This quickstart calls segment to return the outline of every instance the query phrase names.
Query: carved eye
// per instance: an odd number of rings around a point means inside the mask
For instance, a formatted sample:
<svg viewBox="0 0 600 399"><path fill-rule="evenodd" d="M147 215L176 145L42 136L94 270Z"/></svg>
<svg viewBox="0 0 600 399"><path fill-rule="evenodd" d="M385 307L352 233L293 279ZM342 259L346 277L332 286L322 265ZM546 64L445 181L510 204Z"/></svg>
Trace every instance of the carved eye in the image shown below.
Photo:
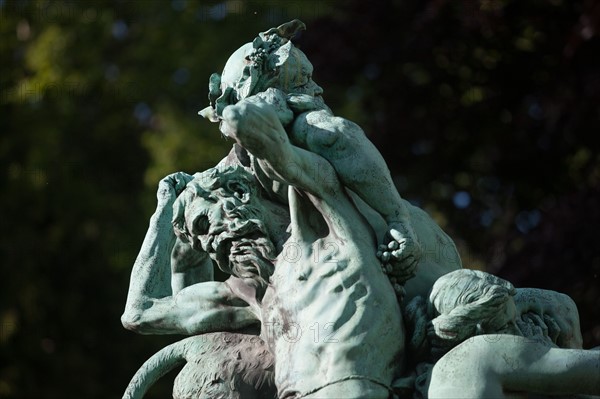
<svg viewBox="0 0 600 399"><path fill-rule="evenodd" d="M208 217L205 215L201 215L195 219L192 226L192 233L195 235L205 235L208 233L209 229L209 224Z"/></svg>
<svg viewBox="0 0 600 399"><path fill-rule="evenodd" d="M299 75L296 80L295 85L296 88L301 88L307 85L310 81L310 77Z"/></svg>
<svg viewBox="0 0 600 399"><path fill-rule="evenodd" d="M229 189L237 198L242 199L247 192L247 190L245 186L238 182L231 182L228 187Z"/></svg>

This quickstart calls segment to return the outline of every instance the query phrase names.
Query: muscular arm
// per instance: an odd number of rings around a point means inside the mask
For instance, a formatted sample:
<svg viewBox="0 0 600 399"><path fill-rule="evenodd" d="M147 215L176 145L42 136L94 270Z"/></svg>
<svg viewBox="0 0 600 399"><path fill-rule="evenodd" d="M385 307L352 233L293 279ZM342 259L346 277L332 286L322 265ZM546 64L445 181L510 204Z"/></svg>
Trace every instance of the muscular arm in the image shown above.
<svg viewBox="0 0 600 399"><path fill-rule="evenodd" d="M392 282L402 284L415 275L417 264L422 256L420 241L416 234L406 202L402 200L393 182L391 175L383 158L375 146L371 143L358 125L346 119L333 116L327 109L301 113L295 120L289 132L292 142L320 155L330 162L344 186L354 191L361 199L384 218L388 225L388 235L381 244L379 256ZM401 287L395 285L395 289L402 295Z"/></svg>
<svg viewBox="0 0 600 399"><path fill-rule="evenodd" d="M174 187L169 185L166 177L159 185L158 198L159 202L156 212L151 216L149 228L137 258L133 266L125 311L121 319L125 328L144 334L195 334L219 330L227 330L239 328L255 323L257 319L249 310L247 305L233 294L225 283L209 281L186 286L191 280L205 278L212 272L197 273L188 273L190 268L197 270L197 265L193 262L205 260L202 255L186 254L186 249L180 242L177 250L173 251L176 241L171 222L173 214L172 205L176 196ZM172 270L176 278L171 282ZM176 262L171 265L171 255Z"/></svg>
<svg viewBox="0 0 600 399"><path fill-rule="evenodd" d="M233 330L240 329L255 324L258 320L246 303L233 294L227 283L217 282L201 282L185 288L175 295L158 299L154 298L147 298L142 307L137 309L131 309L124 314L123 323L125 327L142 334L181 334L192 335L217 331Z"/></svg>
<svg viewBox="0 0 600 399"><path fill-rule="evenodd" d="M343 185L354 191L370 206L382 215L388 223L396 221L404 221L409 218L409 214L394 184L388 168L383 158L377 149L358 125L346 119L334 116L326 110L319 110L305 113L298 116L291 130L292 141L305 148L322 156L329 161L337 172Z"/></svg>
<svg viewBox="0 0 600 399"><path fill-rule="evenodd" d="M210 281L214 281L214 269L210 257L203 251L193 249L190 244L183 242L178 237L171 252L171 289L174 296L184 288L200 282Z"/></svg>
<svg viewBox="0 0 600 399"><path fill-rule="evenodd" d="M223 133L233 138L243 147L257 158L261 167L269 177L282 182L299 188L321 198L327 194L331 194L340 187L336 174L330 163L321 156L292 145L273 107L267 103L243 101L235 105L227 107L223 112L224 125L222 129Z"/></svg>
<svg viewBox="0 0 600 399"><path fill-rule="evenodd" d="M432 370L428 392L429 398L459 397L464 398L485 398L489 397L500 398L507 397L507 392L535 393L552 395L585 394L596 395L600 393L600 357L597 351L589 350L552 348L540 343L521 337L509 335L482 335L473 337L451 350L438 361Z"/></svg>

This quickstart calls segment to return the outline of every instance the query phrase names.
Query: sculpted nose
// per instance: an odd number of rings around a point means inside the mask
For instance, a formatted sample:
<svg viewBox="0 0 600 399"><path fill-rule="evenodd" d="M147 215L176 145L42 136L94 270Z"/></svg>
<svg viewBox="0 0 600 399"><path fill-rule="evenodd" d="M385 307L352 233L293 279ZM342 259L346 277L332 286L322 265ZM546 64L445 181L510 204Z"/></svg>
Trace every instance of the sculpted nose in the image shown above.
<svg viewBox="0 0 600 399"><path fill-rule="evenodd" d="M318 96L322 95L324 91L322 87L315 83L314 96Z"/></svg>
<svg viewBox="0 0 600 399"><path fill-rule="evenodd" d="M224 220L226 215L224 214L222 206L216 206L210 214L210 228L209 233L214 235L219 234L225 230L224 226L225 226Z"/></svg>

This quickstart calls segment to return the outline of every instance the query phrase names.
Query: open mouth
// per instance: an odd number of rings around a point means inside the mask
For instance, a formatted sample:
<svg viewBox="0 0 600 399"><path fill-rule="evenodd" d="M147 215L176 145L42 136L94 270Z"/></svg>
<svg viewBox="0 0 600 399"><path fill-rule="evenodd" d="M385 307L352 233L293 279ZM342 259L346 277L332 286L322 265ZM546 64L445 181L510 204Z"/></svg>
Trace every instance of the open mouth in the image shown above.
<svg viewBox="0 0 600 399"><path fill-rule="evenodd" d="M255 224L252 230L245 234L232 236L230 232L222 233L211 241L211 246L214 251L214 256L219 267L223 269L223 267L230 268L229 261L233 258L239 261L243 260L243 257L248 254L248 250L254 246L256 240L264 236Z"/></svg>

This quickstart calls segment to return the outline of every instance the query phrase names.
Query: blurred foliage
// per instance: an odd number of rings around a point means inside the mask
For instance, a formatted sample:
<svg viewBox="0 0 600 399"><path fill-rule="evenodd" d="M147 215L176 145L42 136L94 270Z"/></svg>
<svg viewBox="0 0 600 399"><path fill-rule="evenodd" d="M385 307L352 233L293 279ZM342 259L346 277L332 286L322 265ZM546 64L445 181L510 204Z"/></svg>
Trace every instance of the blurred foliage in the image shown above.
<svg viewBox="0 0 600 399"><path fill-rule="evenodd" d="M586 347L600 345L600 253L595 230L600 224L600 7L593 1L538 0L420 1L227 1L219 2L172 0L72 1L0 1L0 152L3 218L0 245L4 265L0 271L0 398L118 398L136 369L150 354L179 337L141 337L122 329L119 319L124 305L130 271L155 204L154 192L157 179L176 170L195 172L216 164L232 144L219 137L215 126L198 118L197 111L206 106L208 75L221 69L230 53L260 32L293 18L301 18L309 27L297 40L315 66L315 78L325 89L325 98L336 113L359 123L385 156L401 194L429 211L459 243L467 266L481 268L508 278L517 285L556 289L570 294L579 305ZM168 397L171 383L167 378L152 390L148 398Z"/></svg>

